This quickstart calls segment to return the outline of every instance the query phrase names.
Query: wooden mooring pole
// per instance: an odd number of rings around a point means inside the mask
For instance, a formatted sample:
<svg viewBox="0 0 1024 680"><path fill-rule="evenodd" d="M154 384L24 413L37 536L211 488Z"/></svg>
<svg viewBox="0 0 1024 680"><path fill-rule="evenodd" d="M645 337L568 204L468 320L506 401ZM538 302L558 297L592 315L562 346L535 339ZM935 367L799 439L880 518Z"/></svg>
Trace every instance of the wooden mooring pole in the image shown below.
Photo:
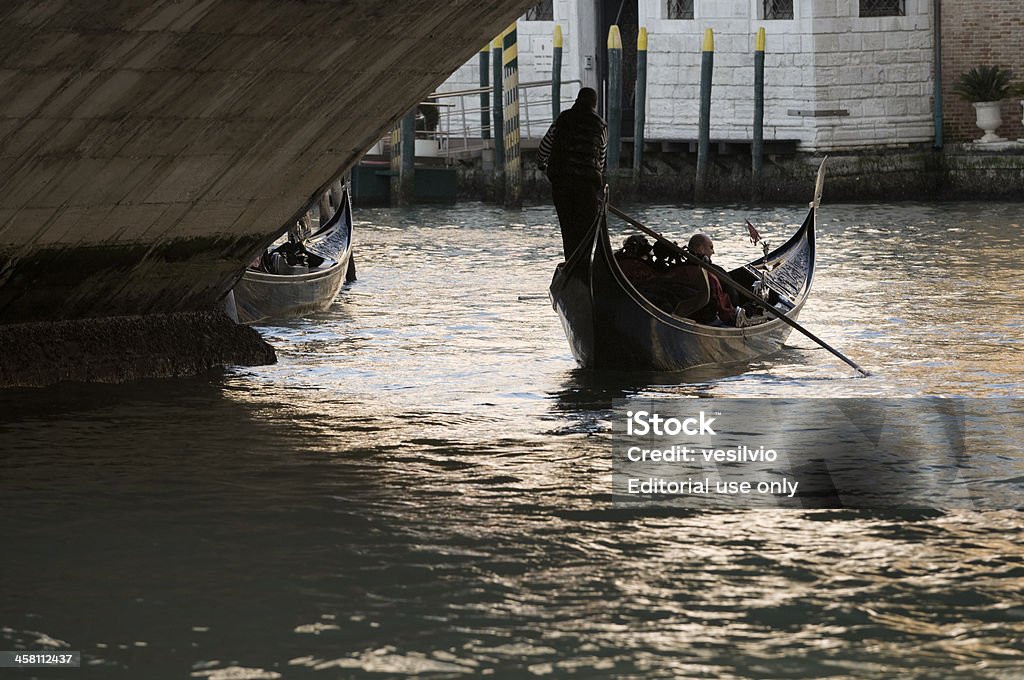
<svg viewBox="0 0 1024 680"><path fill-rule="evenodd" d="M505 185L504 203L506 207L520 207L522 203L522 177L520 151L519 90L517 37L517 28L515 22L503 33L503 66L504 116L503 139L504 143Z"/></svg>
<svg viewBox="0 0 1024 680"><path fill-rule="evenodd" d="M648 36L646 28L642 27L638 30L637 47L637 65L635 95L635 107L633 161L633 173L635 177L639 177L642 169L646 105L647 59Z"/></svg>
<svg viewBox="0 0 1024 680"><path fill-rule="evenodd" d="M714 43L713 32L710 28L705 31L702 50L698 143L697 169L694 190L694 200L699 203L703 201L706 188L710 146L710 122Z"/></svg>
<svg viewBox="0 0 1024 680"><path fill-rule="evenodd" d="M552 103L552 121L556 120L561 111L561 76L563 53L563 38L561 26L556 24L554 29L553 42L553 61L551 91Z"/></svg>
<svg viewBox="0 0 1024 680"><path fill-rule="evenodd" d="M490 94L486 91L480 92L481 120L481 139L486 140L491 138L490 103ZM483 46L479 54L479 85L481 89L489 87L490 75L490 44Z"/></svg>
<svg viewBox="0 0 1024 680"><path fill-rule="evenodd" d="M502 100L503 96L502 83L502 36L500 35L493 40L491 53L492 71L492 100L491 104L492 118L492 128L495 139L495 173L503 173L505 164L504 153L504 147L502 138L503 122L503 111Z"/></svg>
<svg viewBox="0 0 1024 680"><path fill-rule="evenodd" d="M766 40L764 26L758 29L755 43L754 62L754 107L753 130L751 158L752 156L752 199L756 202L761 200L762 188L763 155L764 143L763 131L764 109L764 76Z"/></svg>
<svg viewBox="0 0 1024 680"><path fill-rule="evenodd" d="M622 46L620 32L617 25L612 25L609 29L607 44L608 58L607 110L608 136L608 144L606 170L613 172L619 168L620 162L621 129L622 117Z"/></svg>
<svg viewBox="0 0 1024 680"><path fill-rule="evenodd" d="M414 203L415 189L415 175L414 171L415 155L415 121L416 111L414 107L403 117L392 133L391 175L391 195L399 205L410 205Z"/></svg>

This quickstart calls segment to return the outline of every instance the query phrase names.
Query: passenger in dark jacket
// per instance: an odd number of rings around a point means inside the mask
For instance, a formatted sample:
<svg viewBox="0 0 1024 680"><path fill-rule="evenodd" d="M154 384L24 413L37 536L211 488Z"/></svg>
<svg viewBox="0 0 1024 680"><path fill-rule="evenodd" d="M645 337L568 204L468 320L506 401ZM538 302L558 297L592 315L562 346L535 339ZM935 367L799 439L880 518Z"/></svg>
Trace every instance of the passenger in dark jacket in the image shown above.
<svg viewBox="0 0 1024 680"><path fill-rule="evenodd" d="M626 240L622 248L614 254L619 267L629 281L635 286L639 286L656 278L659 273L651 259L652 246L642 235L631 235Z"/></svg>
<svg viewBox="0 0 1024 680"><path fill-rule="evenodd" d="M691 317L701 323L732 326L736 323L737 311L729 294L720 282L716 274L709 270L708 279L710 290L710 300L703 308L694 313ZM726 276L725 270L711 262L711 256L715 253L712 239L705 234L699 233L690 238L688 245L690 253L702 259L712 270Z"/></svg>
<svg viewBox="0 0 1024 680"><path fill-rule="evenodd" d="M591 88L581 88L573 106L560 114L545 135L538 150L537 161L539 169L546 170L551 183L553 199L561 227L564 255L567 261L580 244L599 214L607 147L607 124L597 113L597 92Z"/></svg>

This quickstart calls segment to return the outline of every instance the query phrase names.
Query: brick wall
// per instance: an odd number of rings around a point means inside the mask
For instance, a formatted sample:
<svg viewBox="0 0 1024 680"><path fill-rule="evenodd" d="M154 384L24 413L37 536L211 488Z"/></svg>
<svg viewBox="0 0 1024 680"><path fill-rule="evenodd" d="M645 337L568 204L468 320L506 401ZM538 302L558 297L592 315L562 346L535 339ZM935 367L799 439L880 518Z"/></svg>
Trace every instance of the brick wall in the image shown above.
<svg viewBox="0 0 1024 680"><path fill-rule="evenodd" d="M944 136L946 142L960 142L976 139L982 134L975 124L974 108L951 91L960 74L978 65L994 64L1013 69L1016 83L1024 82L1024 0L942 0L942 85L944 101ZM1003 124L996 133L1009 139L1024 138L1022 119L1021 97L1003 101L1002 110Z"/></svg>

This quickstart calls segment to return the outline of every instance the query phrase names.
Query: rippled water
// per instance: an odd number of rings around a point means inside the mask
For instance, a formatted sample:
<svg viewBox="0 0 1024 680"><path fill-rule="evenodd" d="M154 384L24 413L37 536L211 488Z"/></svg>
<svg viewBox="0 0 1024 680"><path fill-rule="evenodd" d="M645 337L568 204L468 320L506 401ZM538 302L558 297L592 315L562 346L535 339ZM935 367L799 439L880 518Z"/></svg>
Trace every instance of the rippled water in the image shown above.
<svg viewBox="0 0 1024 680"><path fill-rule="evenodd" d="M447 209L359 210L357 257L360 277L327 313L261 329L280 352L276 366L232 369L212 379L6 392L2 420L0 649L67 648L83 652L83 669L38 671L37 677L181 678L448 677L471 675L581 677L1024 678L1024 522L1018 509L980 512L759 511L723 512L627 511L610 504L611 400L624 397L1019 397L1024 381L1021 204L825 205L820 216L817 280L800 321L873 373L865 379L797 334L786 349L739 372L662 375L600 374L576 369L545 291L561 248L548 207L507 212L478 204ZM716 237L717 260L729 267L757 256L741 225L746 217L778 243L801 221L803 209L693 209L653 206L629 211L681 240L698 227ZM1024 456L1013 432L999 456L1020 475L1001 484L1024 486Z"/></svg>

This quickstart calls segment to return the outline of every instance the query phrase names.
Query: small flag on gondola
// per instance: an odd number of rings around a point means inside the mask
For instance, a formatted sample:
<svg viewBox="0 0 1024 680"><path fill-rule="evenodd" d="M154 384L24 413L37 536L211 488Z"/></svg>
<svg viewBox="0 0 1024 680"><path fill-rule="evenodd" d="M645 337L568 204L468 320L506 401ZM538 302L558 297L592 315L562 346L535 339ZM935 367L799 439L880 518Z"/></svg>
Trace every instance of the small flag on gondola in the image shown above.
<svg viewBox="0 0 1024 680"><path fill-rule="evenodd" d="M746 224L748 232L749 237L752 244L756 245L761 239L760 235L756 229L749 220L746 220Z"/></svg>

